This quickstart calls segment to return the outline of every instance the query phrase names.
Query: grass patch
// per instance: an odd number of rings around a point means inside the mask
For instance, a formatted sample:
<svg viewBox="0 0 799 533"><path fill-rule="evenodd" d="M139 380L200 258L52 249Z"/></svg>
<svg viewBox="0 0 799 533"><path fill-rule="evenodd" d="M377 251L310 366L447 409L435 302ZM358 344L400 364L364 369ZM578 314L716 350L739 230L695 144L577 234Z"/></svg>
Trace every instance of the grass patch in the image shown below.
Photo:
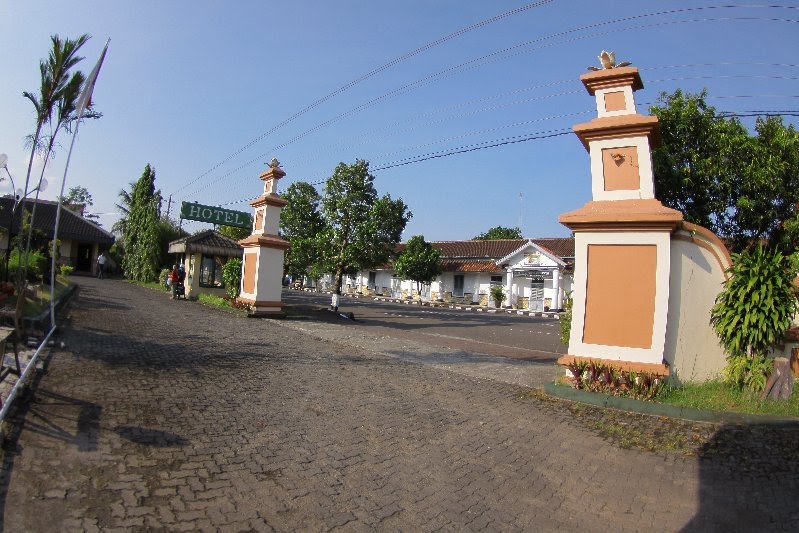
<svg viewBox="0 0 799 533"><path fill-rule="evenodd" d="M130 283L144 287L156 290L163 292L169 292L169 288L162 284L158 282L142 282L133 280L129 280L125 279Z"/></svg>
<svg viewBox="0 0 799 533"><path fill-rule="evenodd" d="M23 315L27 317L32 317L37 316L49 309L50 303L50 286L42 284L36 287L34 294L26 297ZM54 294L55 300L58 301L71 285L64 277L57 276L55 281ZM16 303L16 295L5 302L6 306L13 307Z"/></svg>
<svg viewBox="0 0 799 533"><path fill-rule="evenodd" d="M787 401L759 400L759 394L746 390L739 390L720 381L711 381L701 384L685 384L679 387L668 386L663 388L656 397L657 402L676 406L717 411L799 417L799 383L795 384L791 399Z"/></svg>
<svg viewBox="0 0 799 533"><path fill-rule="evenodd" d="M197 300L200 303L207 306L219 309L239 315L243 316L247 315L247 309L239 309L232 306L231 301L222 297L215 295L200 293Z"/></svg>

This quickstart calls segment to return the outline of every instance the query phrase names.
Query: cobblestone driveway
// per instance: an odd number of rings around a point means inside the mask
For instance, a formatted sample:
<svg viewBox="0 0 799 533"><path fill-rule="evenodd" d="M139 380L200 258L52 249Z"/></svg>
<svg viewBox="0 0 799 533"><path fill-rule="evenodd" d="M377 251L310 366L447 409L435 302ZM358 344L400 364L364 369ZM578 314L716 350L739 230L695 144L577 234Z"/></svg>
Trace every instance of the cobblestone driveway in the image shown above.
<svg viewBox="0 0 799 533"><path fill-rule="evenodd" d="M246 319L119 281L82 279L80 295L72 307L65 352L55 353L19 413L5 453L2 489L4 529L42 531L112 529L221 530L462 530L595 531L713 529L779 526L764 520L777 490L746 496L752 503L751 521L729 515L737 500L733 489L729 501L706 495L727 493L741 478L705 487L697 458L626 450L613 446L569 419L563 411L548 409L517 385L448 371L355 346L319 340L302 331L315 328L312 324ZM778 485L796 491L796 481L777 480ZM760 474L749 472L746 478L759 484Z"/></svg>

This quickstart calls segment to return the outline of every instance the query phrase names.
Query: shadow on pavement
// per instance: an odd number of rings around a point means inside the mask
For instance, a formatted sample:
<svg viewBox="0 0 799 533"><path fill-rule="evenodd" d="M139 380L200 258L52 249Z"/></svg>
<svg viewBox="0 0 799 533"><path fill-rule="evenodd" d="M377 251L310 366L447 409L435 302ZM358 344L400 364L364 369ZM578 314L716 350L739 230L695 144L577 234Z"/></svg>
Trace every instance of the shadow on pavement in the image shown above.
<svg viewBox="0 0 799 533"><path fill-rule="evenodd" d="M796 501L799 490L799 422L788 422L783 424L763 424L725 425L702 447L699 456L699 511L682 531L689 532L730 531L796 531L799 523L799 506Z"/></svg>
<svg viewBox="0 0 799 533"><path fill-rule="evenodd" d="M138 444L160 448L171 447L180 447L188 444L188 440L174 433L166 431L146 428L135 426L116 426L113 430L116 434L125 439Z"/></svg>

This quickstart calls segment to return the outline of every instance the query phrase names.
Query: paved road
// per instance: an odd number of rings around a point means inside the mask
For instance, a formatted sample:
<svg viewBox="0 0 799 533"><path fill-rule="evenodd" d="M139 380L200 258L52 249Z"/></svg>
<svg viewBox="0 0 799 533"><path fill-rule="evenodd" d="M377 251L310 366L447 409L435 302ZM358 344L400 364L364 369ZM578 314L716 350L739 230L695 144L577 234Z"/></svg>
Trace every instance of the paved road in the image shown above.
<svg viewBox="0 0 799 533"><path fill-rule="evenodd" d="M340 312L354 312L358 323L372 332L381 332L394 337L421 340L427 344L445 347L476 351L487 354L539 362L553 362L567 350L560 340L560 324L557 319L524 316L502 313L493 313L429 307L376 301L372 298L357 298L342 296L340 303ZM292 290L283 290L283 298L287 303L320 307L329 307L330 295Z"/></svg>
<svg viewBox="0 0 799 533"><path fill-rule="evenodd" d="M566 409L529 397L526 388L485 377L473 377L402 359L412 347L411 341L369 336L365 332L337 324L246 319L115 280L80 279L81 291L73 305L66 335L67 351L55 353L20 412L5 448L1 489L3 529L10 531L129 530L281 531L462 530L519 531L766 530L795 525L795 518L796 470L777 460L767 469L617 448L572 419Z"/></svg>

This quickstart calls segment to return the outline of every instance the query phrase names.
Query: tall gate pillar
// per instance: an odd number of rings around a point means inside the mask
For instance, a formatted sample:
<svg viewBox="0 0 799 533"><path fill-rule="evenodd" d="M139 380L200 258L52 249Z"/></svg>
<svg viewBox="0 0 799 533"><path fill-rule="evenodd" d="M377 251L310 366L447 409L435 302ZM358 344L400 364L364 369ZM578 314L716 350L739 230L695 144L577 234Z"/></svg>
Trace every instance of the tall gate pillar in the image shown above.
<svg viewBox="0 0 799 533"><path fill-rule="evenodd" d="M650 147L660 141L657 117L637 114L633 92L644 87L637 68L610 66L584 75L580 78L588 92L596 98L597 118L573 128L590 155L592 199L581 208L561 215L558 220L573 231L575 236L575 267L573 293L573 312L568 354L558 361L565 365L575 358L589 358L617 362L621 367L667 374L664 355L669 299L670 259L670 236L682 219L682 213L664 206L654 197L654 181Z"/></svg>
<svg viewBox="0 0 799 533"><path fill-rule="evenodd" d="M264 183L263 195L249 203L254 209L252 235L238 242L244 247L243 260L243 269L239 300L251 306L253 316L282 314L282 300L281 296L285 250L290 249L290 243L279 236L280 211L288 202L277 194L277 183L285 174L276 158L269 163L269 169L261 174L260 178Z"/></svg>

